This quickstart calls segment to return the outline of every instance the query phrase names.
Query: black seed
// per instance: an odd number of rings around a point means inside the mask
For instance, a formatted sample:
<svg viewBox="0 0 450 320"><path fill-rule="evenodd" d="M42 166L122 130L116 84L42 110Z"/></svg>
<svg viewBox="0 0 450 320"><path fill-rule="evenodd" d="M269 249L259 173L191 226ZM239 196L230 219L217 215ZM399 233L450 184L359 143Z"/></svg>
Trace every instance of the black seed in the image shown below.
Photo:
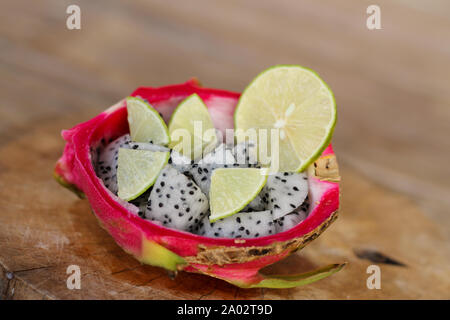
<svg viewBox="0 0 450 320"><path fill-rule="evenodd" d="M295 209L296 207L294 204L290 204L291 207Z"/></svg>
<svg viewBox="0 0 450 320"><path fill-rule="evenodd" d="M183 190L179 191L182 193L180 194L185 194L185 191Z"/></svg>
<svg viewBox="0 0 450 320"><path fill-rule="evenodd" d="M163 203L159 203L159 207L163 207Z"/></svg>
<svg viewBox="0 0 450 320"><path fill-rule="evenodd" d="M205 177L202 178L201 181L206 181L207 179L206 175Z"/></svg>
<svg viewBox="0 0 450 320"><path fill-rule="evenodd" d="M237 230L242 231L245 229L243 226L242 226Z"/></svg>
<svg viewBox="0 0 450 320"><path fill-rule="evenodd" d="M162 188L163 186L164 188L165 183L163 180L160 184Z"/></svg>
<svg viewBox="0 0 450 320"><path fill-rule="evenodd" d="M255 237L258 237L259 235L259 233L257 233L256 232Z"/></svg>
<svg viewBox="0 0 450 320"><path fill-rule="evenodd" d="M281 209L280 208L276 203L274 207L277 209Z"/></svg>
<svg viewBox="0 0 450 320"><path fill-rule="evenodd" d="M193 186L193 184L194 183L190 182L186 185L189 187Z"/></svg>
<svg viewBox="0 0 450 320"><path fill-rule="evenodd" d="M194 191L189 191L189 194L192 195L194 194Z"/></svg>
<svg viewBox="0 0 450 320"><path fill-rule="evenodd" d="M250 233L248 229L244 231L247 233L245 234L250 235Z"/></svg>
<svg viewBox="0 0 450 320"><path fill-rule="evenodd" d="M170 194L166 194L166 197L169 198L170 198Z"/></svg>
<svg viewBox="0 0 450 320"><path fill-rule="evenodd" d="M137 149L138 147L138 145L134 145L133 144L132 149Z"/></svg>
<svg viewBox="0 0 450 320"><path fill-rule="evenodd" d="M288 176L289 175L286 171L284 174L284 176Z"/></svg>
<svg viewBox="0 0 450 320"><path fill-rule="evenodd" d="M184 214L185 213L179 212L178 215L180 217L182 217Z"/></svg>
<svg viewBox="0 0 450 320"><path fill-rule="evenodd" d="M239 223L241 223L241 219L238 217L237 216L236 221Z"/></svg>
<svg viewBox="0 0 450 320"><path fill-rule="evenodd" d="M174 207L175 209L179 209L179 205L177 204L175 204Z"/></svg>
<svg viewBox="0 0 450 320"><path fill-rule="evenodd" d="M257 225L261 223L261 220L258 220L256 223Z"/></svg>
<svg viewBox="0 0 450 320"><path fill-rule="evenodd" d="M188 220L189 221L191 221L193 219L192 215Z"/></svg>
<svg viewBox="0 0 450 320"><path fill-rule="evenodd" d="M219 235L219 233L215 232L214 234L217 238Z"/></svg>
<svg viewBox="0 0 450 320"><path fill-rule="evenodd" d="M288 181L284 179L280 180L284 183L286 183Z"/></svg>
<svg viewBox="0 0 450 320"><path fill-rule="evenodd" d="M298 187L294 186L293 189L295 191L299 191Z"/></svg>
<svg viewBox="0 0 450 320"><path fill-rule="evenodd" d="M202 174L202 170L199 166L198 171L199 172L197 173Z"/></svg>
<svg viewBox="0 0 450 320"><path fill-rule="evenodd" d="M190 207L186 208L186 212L190 212L190 208L188 208Z"/></svg>
<svg viewBox="0 0 450 320"><path fill-rule="evenodd" d="M158 187L155 191L157 192L155 193L159 193L161 191Z"/></svg>

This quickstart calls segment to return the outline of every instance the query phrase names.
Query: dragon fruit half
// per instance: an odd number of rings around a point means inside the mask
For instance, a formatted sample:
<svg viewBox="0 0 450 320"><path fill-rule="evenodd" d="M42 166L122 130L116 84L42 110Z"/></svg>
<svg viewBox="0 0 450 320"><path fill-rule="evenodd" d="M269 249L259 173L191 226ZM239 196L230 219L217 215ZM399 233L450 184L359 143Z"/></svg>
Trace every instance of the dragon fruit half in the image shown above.
<svg viewBox="0 0 450 320"><path fill-rule="evenodd" d="M210 223L207 216L208 208L208 198L205 189L209 189L210 171L217 166L205 158L198 164L194 164L173 152L169 164L162 171L153 188L132 202L126 202L117 197L117 184L115 178L118 147L149 148L130 141L125 99L93 118L61 133L67 143L64 152L55 167L55 177L62 185L87 198L92 208L102 225L122 248L143 263L165 268L174 272L181 270L200 273L219 278L241 287L260 287L287 288L309 283L323 278L340 270L344 264L335 264L304 274L277 276L264 276L259 270L286 257L319 236L336 218L339 205L339 172L331 144L314 163L302 174L278 174L270 177L262 192L242 212L227 220ZM131 94L147 100L162 116L167 123L176 106L184 99L194 93L198 94L207 106L216 129L225 133L225 129L233 127L233 113L240 94L221 90L202 88L195 79L182 84L156 88L140 87ZM235 165L233 160L243 153L245 159L250 146L236 146L230 149L223 145L208 156L212 159L221 153L227 156L222 166ZM173 193L181 186L188 187L186 197ZM296 196L292 197L290 190L296 190ZM154 146L160 151L165 147Z"/></svg>

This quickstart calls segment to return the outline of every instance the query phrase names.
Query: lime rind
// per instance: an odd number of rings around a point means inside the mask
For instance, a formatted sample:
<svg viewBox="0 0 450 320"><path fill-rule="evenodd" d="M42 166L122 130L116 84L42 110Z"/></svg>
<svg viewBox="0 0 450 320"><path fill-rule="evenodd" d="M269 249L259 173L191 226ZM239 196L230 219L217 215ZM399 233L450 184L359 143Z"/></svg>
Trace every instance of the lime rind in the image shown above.
<svg viewBox="0 0 450 320"><path fill-rule="evenodd" d="M130 134L133 141L140 142L146 142L153 141L153 143L162 145L167 146L170 142L170 137L168 128L166 125L164 120L156 109L153 108L149 103L142 99L138 97L127 97L126 100L127 104L128 118L130 129ZM133 104L131 103L136 103L142 107L142 110L146 110L147 115L150 115L153 119L148 125L158 126L160 131L160 137L155 137L149 136L144 139L137 139L135 130L133 130L133 125L130 121L131 114L129 106Z"/></svg>
<svg viewBox="0 0 450 320"><path fill-rule="evenodd" d="M126 201L130 201L135 199L142 195L146 191L155 183L159 174L163 167L167 164L170 157L170 152L157 152L146 150L139 150L123 148L119 148L119 164L117 173L118 185L118 197ZM129 183L130 179L122 179L120 176L125 172L121 169L124 169L120 162L121 154L123 158L124 151L130 155L136 153L145 153L148 155L153 155L154 160L157 160L157 163L154 163L151 168L154 172L150 177L147 182L138 187L134 188L128 188L124 193L123 186L121 191L121 181L128 181ZM130 171L139 172L144 171L137 168ZM138 190L130 192L128 189L133 189Z"/></svg>
<svg viewBox="0 0 450 320"><path fill-rule="evenodd" d="M247 86L242 93L237 103L236 108L234 114L234 128L239 129L237 116L238 117L239 110L242 101L245 95L248 90L254 83L257 80L266 73L278 68L298 68L309 73L311 75L317 79L326 90L329 96L332 103L331 108L331 120L327 128L327 135L325 135L318 147L312 152L310 157L302 160L295 172L301 172L308 168L320 155L324 151L331 141L337 120L336 103L335 97L332 91L329 86L314 70L298 65L275 65L263 71L256 76Z"/></svg>
<svg viewBox="0 0 450 320"><path fill-rule="evenodd" d="M268 171L260 171L264 169L248 168L219 168L214 170L211 177L211 183L213 183L213 176L219 172L225 170L257 170L261 172L258 173L264 178L260 180L259 179L259 183L258 187L253 194L249 197L247 201L243 202L243 204L237 208L229 212L224 213L219 216L213 216L212 211L209 217L210 222L212 223L218 220L226 218L238 213L247 206L250 202L254 200L261 191L267 182L268 176L266 173ZM211 187L209 197L211 199L213 198L211 193L212 187ZM212 210L211 203L210 205Z"/></svg>

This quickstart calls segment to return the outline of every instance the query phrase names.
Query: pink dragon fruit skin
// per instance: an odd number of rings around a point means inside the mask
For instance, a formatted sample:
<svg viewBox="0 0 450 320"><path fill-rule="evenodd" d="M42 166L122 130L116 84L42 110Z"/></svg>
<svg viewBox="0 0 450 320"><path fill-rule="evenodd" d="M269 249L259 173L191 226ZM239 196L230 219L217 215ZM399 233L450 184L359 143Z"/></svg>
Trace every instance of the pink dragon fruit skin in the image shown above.
<svg viewBox="0 0 450 320"><path fill-rule="evenodd" d="M102 225L122 248L143 263L154 265L173 271L181 270L200 273L219 278L241 287L262 287L285 288L306 284L323 278L340 270L344 264L335 264L304 274L285 276L265 276L259 273L260 269L284 258L320 235L336 217L339 204L339 175L335 156L331 144L308 170L311 205L310 213L307 219L291 229L274 235L252 239L239 239L209 238L173 229L166 228L137 216L137 207L121 200L107 189L96 175L91 155L102 139L108 141L129 132L124 99L94 118L61 133L67 143L62 156L57 162L54 174L56 179L64 186L87 198L94 213ZM138 96L149 101L162 115L167 122L172 112L179 102L193 93L197 93L204 101L208 108L216 128L223 131L233 127L233 113L240 94L222 90L202 88L195 79L182 84L156 88L142 87L133 92L131 96Z"/></svg>

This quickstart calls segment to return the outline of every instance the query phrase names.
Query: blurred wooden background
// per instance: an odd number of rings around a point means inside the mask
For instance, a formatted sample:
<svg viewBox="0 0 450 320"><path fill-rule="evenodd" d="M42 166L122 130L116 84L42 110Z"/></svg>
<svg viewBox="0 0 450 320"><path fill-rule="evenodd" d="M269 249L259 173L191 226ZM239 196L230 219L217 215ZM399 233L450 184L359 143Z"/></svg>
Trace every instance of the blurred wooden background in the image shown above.
<svg viewBox="0 0 450 320"><path fill-rule="evenodd" d="M434 250L435 257L421 257L423 265L443 263L433 271L440 288L420 296L419 284L433 283L429 275L413 289L400 291L400 285L378 294L364 290L343 290L344 282L328 290L326 283L280 295L275 292L265 298L404 298L449 297L450 227L450 170L448 166L450 155L450 2L443 0L424 1L416 0L277 1L261 0L188 1L140 0L133 1L3 0L0 6L0 203L0 266L5 273L0 289L5 297L110 298L109 294L62 293L54 288L64 285L64 273L55 277L63 280L49 284L42 280L49 277L46 273L34 275L35 269L47 263L61 267L47 251L56 246L59 254L71 254L72 239L56 226L48 228L46 215L64 214L64 204L80 209L80 214L89 214L86 203L78 201L50 180L51 170L64 145L58 131L92 117L141 85L157 86L185 81L194 75L206 86L239 91L260 71L275 64L300 64L316 70L334 90L338 105L338 123L333 141L343 171L343 212L336 225L337 239L353 229L376 230L358 225L358 217L350 214L360 207L358 214L378 216L378 226L391 227L389 234L398 242L392 245L393 251L401 255L407 250L417 253L412 242L423 241L422 255ZM81 30L67 30L65 10L70 3L81 6ZM367 30L366 25L366 9L371 3L381 6L381 30ZM123 298L173 298L194 297L187 295L164 295L164 284L157 289L149 287L140 295L119 296ZM46 237L36 247L35 229L55 235L57 245ZM367 243L390 250L376 241L388 230L380 228ZM231 298L240 296L226 286L222 294L211 297ZM29 270L20 277L11 280L8 272ZM411 219L423 222L421 226L410 227ZM354 244L363 241L360 234L351 238ZM93 232L103 232L95 224L87 228ZM108 235L100 237L114 249ZM325 241L333 249L334 242L318 239L319 246ZM29 283L34 289L34 295L24 289ZM397 214L405 219L396 219L397 226L390 219ZM411 279L420 270L409 269ZM159 274L155 267L145 273ZM15 280L16 294L10 292ZM245 297L265 297L257 293ZM347 250L356 246L347 244Z"/></svg>

